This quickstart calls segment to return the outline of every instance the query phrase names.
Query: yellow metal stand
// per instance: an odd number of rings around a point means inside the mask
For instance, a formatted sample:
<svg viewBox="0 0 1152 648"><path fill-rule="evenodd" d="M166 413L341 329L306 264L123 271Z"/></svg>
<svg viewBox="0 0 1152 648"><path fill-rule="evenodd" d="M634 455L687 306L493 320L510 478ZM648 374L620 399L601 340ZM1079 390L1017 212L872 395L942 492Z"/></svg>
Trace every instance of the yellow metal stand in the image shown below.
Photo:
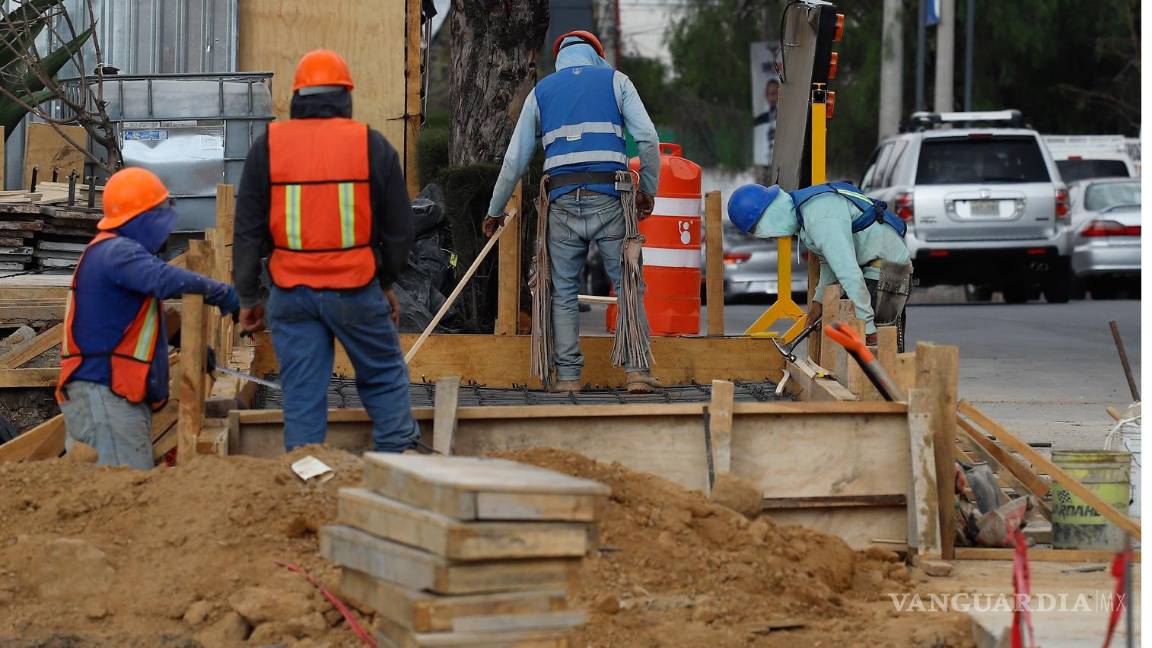
<svg viewBox="0 0 1152 648"><path fill-rule="evenodd" d="M789 342L796 338L804 329L807 324L806 312L795 303L792 297L791 283L792 271L792 237L777 238L778 262L778 281L776 302L745 330L745 334L754 337L777 337L781 334L770 330L773 324L782 319L794 321L793 325L781 336L784 341ZM822 84L815 84L811 104L811 183L814 185L826 182L826 95Z"/></svg>

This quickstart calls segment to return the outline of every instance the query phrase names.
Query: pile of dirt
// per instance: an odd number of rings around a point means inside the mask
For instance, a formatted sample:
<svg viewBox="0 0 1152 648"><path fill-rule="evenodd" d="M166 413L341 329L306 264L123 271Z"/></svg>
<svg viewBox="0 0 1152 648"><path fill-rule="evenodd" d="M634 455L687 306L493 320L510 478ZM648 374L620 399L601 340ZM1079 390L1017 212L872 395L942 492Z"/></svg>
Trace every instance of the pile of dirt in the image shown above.
<svg viewBox="0 0 1152 648"><path fill-rule="evenodd" d="M913 578L894 552L877 549L856 553L839 538L800 527L777 525L765 516L752 519L662 479L615 464L602 464L570 452L545 449L504 452L500 456L608 484L613 491L600 533L601 551L587 560L577 600L590 611L590 621L583 634L589 646L671 646L720 648L728 646L972 646L970 622L963 614L896 613L888 595L915 591ZM727 491L739 493L739 486L728 485Z"/></svg>
<svg viewBox="0 0 1152 648"><path fill-rule="evenodd" d="M247 645L362 646L330 604L302 577L276 564L277 560L298 564L331 588L338 580L338 571L318 557L317 528L334 517L336 489L360 482L361 462L352 454L312 446L274 460L239 457L202 457L186 467L145 472L104 468L62 460L0 466L0 646L212 646ZM289 469L290 462L310 453L334 468L337 476L325 484L304 484Z"/></svg>

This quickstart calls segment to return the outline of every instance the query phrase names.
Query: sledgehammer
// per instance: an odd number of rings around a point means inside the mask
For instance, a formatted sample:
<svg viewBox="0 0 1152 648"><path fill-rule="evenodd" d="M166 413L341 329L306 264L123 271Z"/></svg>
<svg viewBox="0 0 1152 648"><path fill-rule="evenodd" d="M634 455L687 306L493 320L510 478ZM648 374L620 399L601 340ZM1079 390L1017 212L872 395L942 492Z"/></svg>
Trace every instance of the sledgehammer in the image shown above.
<svg viewBox="0 0 1152 648"><path fill-rule="evenodd" d="M854 329L849 327L842 322L836 322L834 326L826 325L823 330L830 338L841 345L852 355L863 371L885 400L890 401L903 400L903 395L897 385L890 377L866 345L865 339Z"/></svg>

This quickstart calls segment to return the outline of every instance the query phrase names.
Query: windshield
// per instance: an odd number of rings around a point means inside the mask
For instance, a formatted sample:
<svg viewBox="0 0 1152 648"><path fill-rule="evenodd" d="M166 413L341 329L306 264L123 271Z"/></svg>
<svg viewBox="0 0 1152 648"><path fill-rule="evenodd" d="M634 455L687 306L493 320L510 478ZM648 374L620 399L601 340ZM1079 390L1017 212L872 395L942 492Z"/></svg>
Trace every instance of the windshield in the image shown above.
<svg viewBox="0 0 1152 648"><path fill-rule="evenodd" d="M1123 160L1077 159L1075 160L1061 160L1056 163L1062 178L1066 182L1072 182L1084 179L1095 178L1120 177L1131 177L1128 168Z"/></svg>
<svg viewBox="0 0 1152 648"><path fill-rule="evenodd" d="M1141 190L1139 182L1110 182L1108 183L1097 183L1089 185L1086 191L1084 203L1085 209L1091 211L1101 211L1112 207L1137 205L1141 205Z"/></svg>
<svg viewBox="0 0 1152 648"><path fill-rule="evenodd" d="M1049 182L1050 176L1036 139L1031 137L987 137L983 138L943 139L925 139L922 144L917 170L916 184L969 184Z"/></svg>

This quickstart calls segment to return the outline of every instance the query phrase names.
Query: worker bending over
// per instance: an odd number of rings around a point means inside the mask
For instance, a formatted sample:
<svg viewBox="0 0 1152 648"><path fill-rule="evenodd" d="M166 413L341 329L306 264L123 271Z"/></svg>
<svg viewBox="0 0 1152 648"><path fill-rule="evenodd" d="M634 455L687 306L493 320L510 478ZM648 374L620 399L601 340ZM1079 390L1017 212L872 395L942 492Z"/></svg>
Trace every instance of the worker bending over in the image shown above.
<svg viewBox="0 0 1152 648"><path fill-rule="evenodd" d="M70 289L61 346L61 367L56 395L67 427L66 445L70 450L77 441L95 449L99 464L147 469L154 467L152 448L152 413L167 402L169 387L169 367L167 329L162 300L186 294L203 294L207 304L219 307L224 316L235 314L240 306L233 287L167 263L155 256L172 230L177 214L168 203L169 192L157 175L140 168L126 168L111 176L103 191L103 219L96 224L99 232L86 248L76 268Z"/></svg>
<svg viewBox="0 0 1152 648"><path fill-rule="evenodd" d="M234 278L241 300L241 326L250 333L262 330L267 317L284 392L285 444L287 449L324 442L327 428L328 392L334 361L334 338L340 341L353 365L360 398L373 422L374 450L398 453L415 446L418 432L410 407L408 370L402 355L398 334L399 310L391 285L405 266L413 237L413 218L398 154L381 134L351 119L353 82L346 62L335 52L320 49L304 55L296 68L289 120L270 123L267 134L254 141L246 161L238 194L234 249ZM265 307L261 300L261 260L267 257L272 288Z"/></svg>
<svg viewBox="0 0 1152 648"><path fill-rule="evenodd" d="M898 325L898 347L903 350L906 302L910 290L912 269L909 252L903 237L907 231L905 223L886 209L885 202L871 200L851 183L826 183L793 192L782 191L778 185L767 187L756 184L743 185L733 193L728 204L729 219L743 232L766 239L798 235L804 246L820 258L819 282L807 315L810 322L821 317L824 289L838 282L855 306L856 316L865 323L867 344L876 344L876 325Z"/></svg>
<svg viewBox="0 0 1152 648"><path fill-rule="evenodd" d="M526 98L503 162L482 229L491 237L504 221L504 207L535 152L537 138L544 143L544 171L548 176L548 248L552 289L552 313L556 378L555 391L580 391L584 362L579 339L578 293L590 243L596 243L617 295L621 295L622 251L625 234L625 216L620 194L633 188L617 184L616 173L628 170L624 129L628 130L638 144L641 166L636 207L641 220L652 212L658 179L659 151L658 134L632 82L603 58L604 50L598 39L587 31L573 31L555 40L556 72L544 78ZM650 392L656 384L647 366L626 366L628 389L633 392ZM642 295L638 295L640 326L646 338L650 331L642 304Z"/></svg>

